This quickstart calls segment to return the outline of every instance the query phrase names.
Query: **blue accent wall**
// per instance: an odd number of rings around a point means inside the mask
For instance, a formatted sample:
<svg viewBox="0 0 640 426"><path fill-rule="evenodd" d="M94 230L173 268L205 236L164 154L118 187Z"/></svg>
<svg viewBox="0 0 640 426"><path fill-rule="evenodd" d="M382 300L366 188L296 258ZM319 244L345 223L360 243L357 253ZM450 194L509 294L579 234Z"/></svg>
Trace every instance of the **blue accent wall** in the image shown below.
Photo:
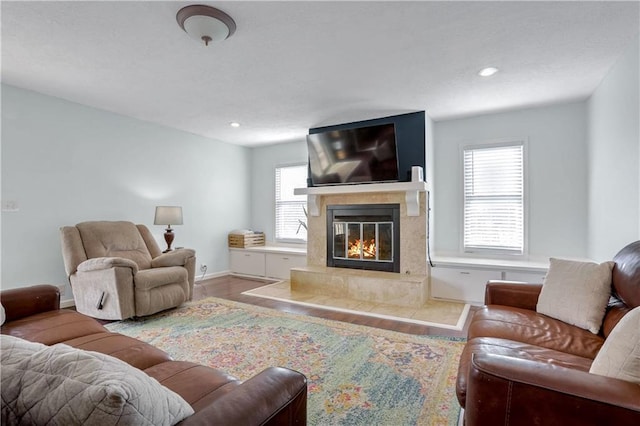
<svg viewBox="0 0 640 426"><path fill-rule="evenodd" d="M411 166L421 166L425 171L426 177L425 132L425 111L419 112L409 113L381 118L315 128L309 129L309 134L313 134L336 130L341 130L359 127L371 126L391 123L395 123L397 154L398 152L398 168L400 181L411 181Z"/></svg>

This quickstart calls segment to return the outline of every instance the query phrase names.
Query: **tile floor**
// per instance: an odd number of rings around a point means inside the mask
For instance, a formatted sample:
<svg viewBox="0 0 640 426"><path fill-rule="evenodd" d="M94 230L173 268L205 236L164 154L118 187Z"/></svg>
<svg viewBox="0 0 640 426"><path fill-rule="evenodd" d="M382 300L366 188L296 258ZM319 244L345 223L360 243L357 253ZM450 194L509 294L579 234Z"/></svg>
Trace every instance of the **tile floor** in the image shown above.
<svg viewBox="0 0 640 426"><path fill-rule="evenodd" d="M270 284L243 292L242 294L301 304L309 306L333 308L342 311L374 316L376 317L408 322L457 330L462 330L470 308L468 304L444 301L430 300L421 308L407 307L350 299L311 294L291 290L289 281L283 281L274 284Z"/></svg>

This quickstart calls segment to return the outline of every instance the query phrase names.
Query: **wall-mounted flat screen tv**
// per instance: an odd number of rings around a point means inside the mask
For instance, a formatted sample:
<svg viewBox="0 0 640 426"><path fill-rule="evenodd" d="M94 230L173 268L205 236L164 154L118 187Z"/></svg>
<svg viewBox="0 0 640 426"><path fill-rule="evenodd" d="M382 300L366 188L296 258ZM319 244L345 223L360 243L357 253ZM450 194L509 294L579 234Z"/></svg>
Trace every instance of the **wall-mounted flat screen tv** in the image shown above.
<svg viewBox="0 0 640 426"><path fill-rule="evenodd" d="M399 180L395 127L393 123L379 125L339 130L333 130L321 133L307 135L311 186L367 183L380 182L393 182Z"/></svg>

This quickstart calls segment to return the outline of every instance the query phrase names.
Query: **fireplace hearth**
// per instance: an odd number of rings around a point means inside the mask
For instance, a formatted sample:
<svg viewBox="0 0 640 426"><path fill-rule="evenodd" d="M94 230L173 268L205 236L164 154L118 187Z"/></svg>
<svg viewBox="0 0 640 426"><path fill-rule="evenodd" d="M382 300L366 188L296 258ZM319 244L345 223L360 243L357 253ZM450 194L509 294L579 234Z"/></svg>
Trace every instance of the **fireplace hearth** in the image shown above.
<svg viewBox="0 0 640 426"><path fill-rule="evenodd" d="M400 204L354 204L352 205L327 205L327 266L334 267L392 272L400 272Z"/></svg>

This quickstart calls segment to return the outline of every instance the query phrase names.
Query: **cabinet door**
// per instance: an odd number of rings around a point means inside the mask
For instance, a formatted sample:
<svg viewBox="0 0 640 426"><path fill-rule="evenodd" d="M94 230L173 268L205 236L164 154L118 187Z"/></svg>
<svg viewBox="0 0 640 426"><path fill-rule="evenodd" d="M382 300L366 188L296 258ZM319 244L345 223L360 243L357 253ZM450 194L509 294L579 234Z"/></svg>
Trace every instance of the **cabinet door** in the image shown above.
<svg viewBox="0 0 640 426"><path fill-rule="evenodd" d="M232 272L242 274L262 276L265 276L265 254L263 253L251 252L238 250L230 251L230 268Z"/></svg>
<svg viewBox="0 0 640 426"><path fill-rule="evenodd" d="M290 279L290 268L306 266L306 255L289 254L267 253L266 256L266 276L269 277L283 279Z"/></svg>
<svg viewBox="0 0 640 426"><path fill-rule="evenodd" d="M516 271L507 270L505 273L505 281L517 281L527 283L542 284L546 275L546 271Z"/></svg>
<svg viewBox="0 0 640 426"><path fill-rule="evenodd" d="M457 300L475 304L483 304L486 283L490 280L497 280L501 279L502 273L498 270L481 270L445 267L436 267L431 268L431 297L445 299Z"/></svg>

